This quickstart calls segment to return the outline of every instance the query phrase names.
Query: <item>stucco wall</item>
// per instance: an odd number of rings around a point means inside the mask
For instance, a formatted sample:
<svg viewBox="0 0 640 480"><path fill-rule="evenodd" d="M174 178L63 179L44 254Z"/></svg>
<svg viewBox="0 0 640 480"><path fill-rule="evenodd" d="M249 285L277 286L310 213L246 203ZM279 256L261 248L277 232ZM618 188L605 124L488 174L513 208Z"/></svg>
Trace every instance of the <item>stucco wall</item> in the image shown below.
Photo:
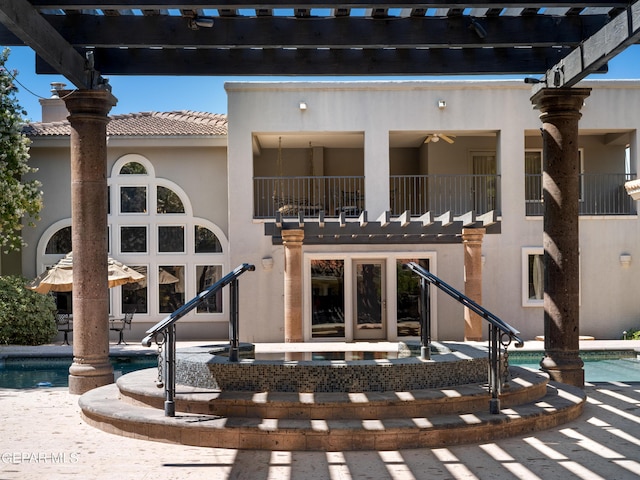
<svg viewBox="0 0 640 480"><path fill-rule="evenodd" d="M543 312L541 307L522 307L522 248L542 246L542 219L525 216L523 154L528 134L527 148L535 148L540 124L538 113L530 103L531 88L520 82L490 82L268 83L230 83L226 85L229 98L229 119L230 192L249 181L252 175L251 136L253 132L284 132L353 131L364 132L364 155L367 199L366 204L370 219L375 218L387 207L389 132L407 131L437 132L492 133L496 136L471 139L458 137L452 146L442 141L429 150L429 173L451 172L459 167L461 173L468 172L469 165L457 165L446 161L454 151L459 158L476 149L495 149L501 181L502 234L486 236L484 246L483 300L485 305L529 338L542 333ZM636 247L639 237L637 216L584 218L580 221L582 332L602 338L615 338L634 321L640 325L631 278L640 274L640 263ZM264 233L262 223L251 220L251 197L247 196L235 202L230 227L232 264L247 260L260 264L261 257L272 256L275 261L273 270L267 272L260 269L243 281L251 292L252 302L243 302L243 330L246 339L282 340L282 247L273 247ZM625 130L630 139L633 171L637 171L638 158L635 132L640 123L637 113L640 100L640 90L635 82L589 82L594 91L586 102L580 127L587 136ZM415 247L437 255L438 275L458 288L463 289L464 276L461 245L425 245ZM619 171L620 163L608 164L613 153L617 158L624 153L624 145L606 145L595 137L584 137L585 159L594 170ZM438 334L441 339L461 338L461 309L438 294ZM621 267L618 256L624 252L630 253L634 260L629 267ZM426 152L424 146L419 153L421 173L426 173ZM439 99L446 100L446 109L437 109ZM297 106L303 99L308 109L301 112ZM320 247L305 247L304 252L317 252ZM341 247L342 252L356 251L357 247ZM393 251L394 246L372 248ZM336 247L325 247L327 253Z"/></svg>

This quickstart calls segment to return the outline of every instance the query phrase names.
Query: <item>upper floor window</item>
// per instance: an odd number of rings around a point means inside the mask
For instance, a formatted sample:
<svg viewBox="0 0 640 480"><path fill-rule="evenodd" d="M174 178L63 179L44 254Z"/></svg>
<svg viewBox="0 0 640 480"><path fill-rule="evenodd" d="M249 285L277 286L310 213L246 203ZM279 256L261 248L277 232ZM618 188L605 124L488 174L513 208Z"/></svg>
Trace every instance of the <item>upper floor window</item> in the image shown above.
<svg viewBox="0 0 640 480"><path fill-rule="evenodd" d="M45 249L45 254L60 254L64 255L72 251L71 231L71 227L69 226L61 229L54 233L48 242Z"/></svg>
<svg viewBox="0 0 640 480"><path fill-rule="evenodd" d="M222 253L223 251L221 243L215 234L210 230L205 227L199 225L195 225L195 253Z"/></svg>
<svg viewBox="0 0 640 480"><path fill-rule="evenodd" d="M163 186L157 186L157 213L160 214L185 213L185 209L182 201L178 195L174 191L167 187Z"/></svg>
<svg viewBox="0 0 640 480"><path fill-rule="evenodd" d="M143 164L133 161L129 162L122 166L119 173L122 175L146 175L147 171Z"/></svg>
<svg viewBox="0 0 640 480"><path fill-rule="evenodd" d="M185 230L184 226L166 226L158 226L158 253L185 253Z"/></svg>
<svg viewBox="0 0 640 480"><path fill-rule="evenodd" d="M120 213L147 213L147 186L120 186Z"/></svg>

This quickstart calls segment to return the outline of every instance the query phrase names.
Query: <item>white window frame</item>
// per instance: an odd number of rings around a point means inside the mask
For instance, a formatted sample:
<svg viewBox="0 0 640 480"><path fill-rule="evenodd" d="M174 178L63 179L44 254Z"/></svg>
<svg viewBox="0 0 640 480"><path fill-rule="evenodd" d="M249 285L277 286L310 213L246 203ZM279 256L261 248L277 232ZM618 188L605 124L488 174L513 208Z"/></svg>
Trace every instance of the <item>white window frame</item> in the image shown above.
<svg viewBox="0 0 640 480"><path fill-rule="evenodd" d="M543 298L539 299L533 299L529 298L529 292L528 288L529 284L529 264L528 259L530 255L544 255L544 251L543 247L523 247L521 256L522 260L522 266L521 270L522 280L521 278L522 286L522 307L542 307L544 302L544 293L543 294ZM581 306L581 260L579 256L578 265L578 273L580 281L578 295L579 299L579 303ZM544 283L542 286L544 292Z"/></svg>
<svg viewBox="0 0 640 480"><path fill-rule="evenodd" d="M185 255L190 246L187 243L187 224L159 223L159 222L155 224L155 230L156 244L155 246L157 255ZM182 227L183 233L183 251L160 251L160 229L164 227Z"/></svg>
<svg viewBox="0 0 640 480"><path fill-rule="evenodd" d="M532 255L544 255L543 247L522 247L522 307L542 307L544 302L543 298L539 299L531 298L529 296L529 257ZM544 282L542 286L544 297Z"/></svg>
<svg viewBox="0 0 640 480"><path fill-rule="evenodd" d="M389 251L369 252L365 251L343 252L303 252L303 337L305 342L348 342L354 340L353 322L345 322L345 336L334 338L313 338L311 311L312 302L311 275L311 260L344 260L344 295L345 299L344 312L345 318L353 318L354 312L353 300L354 296L353 287L354 262L360 260L385 260L386 280L386 303L387 312L386 319L386 335L387 341L398 341L397 330L397 289L396 264L399 259L416 257L429 260L430 271L437 275L437 252L433 251ZM430 298L431 308L431 338L438 339L437 305L437 295L433 294ZM405 340L411 337L400 337Z"/></svg>

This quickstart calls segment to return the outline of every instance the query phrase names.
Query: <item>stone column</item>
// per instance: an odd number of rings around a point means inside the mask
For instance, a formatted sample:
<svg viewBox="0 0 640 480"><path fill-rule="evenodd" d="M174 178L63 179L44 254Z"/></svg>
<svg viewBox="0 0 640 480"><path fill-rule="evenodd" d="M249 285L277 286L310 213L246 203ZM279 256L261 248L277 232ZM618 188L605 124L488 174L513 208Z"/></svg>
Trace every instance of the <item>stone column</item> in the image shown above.
<svg viewBox="0 0 640 480"><path fill-rule="evenodd" d="M462 230L462 236L464 251L465 295L478 304L482 305L482 242L486 229L482 228L468 228ZM479 315L473 312L467 307L464 308L465 328L464 337L466 341L482 341L482 334L483 320Z"/></svg>
<svg viewBox="0 0 640 480"><path fill-rule="evenodd" d="M282 230L282 234L284 250L284 330L285 342L303 342L302 301L302 246L304 238L304 231L300 229L293 229L291 230Z"/></svg>
<svg viewBox="0 0 640 480"><path fill-rule="evenodd" d="M107 90L60 91L70 114L68 118L71 125L71 181L73 268L73 321L74 327L73 350L73 362L69 370L69 393L81 394L94 388L114 382L113 369L109 361L109 346L107 261L108 249L107 231L106 128L109 119L107 115L116 102L115 97Z"/></svg>
<svg viewBox="0 0 640 480"><path fill-rule="evenodd" d="M543 147L543 181L544 225L543 245L544 249L544 323L545 355L540 364L553 380L581 387L585 385L583 363L579 355L579 177L578 126L584 99L590 95L590 88L555 89L547 88L539 91L530 100L541 112Z"/></svg>

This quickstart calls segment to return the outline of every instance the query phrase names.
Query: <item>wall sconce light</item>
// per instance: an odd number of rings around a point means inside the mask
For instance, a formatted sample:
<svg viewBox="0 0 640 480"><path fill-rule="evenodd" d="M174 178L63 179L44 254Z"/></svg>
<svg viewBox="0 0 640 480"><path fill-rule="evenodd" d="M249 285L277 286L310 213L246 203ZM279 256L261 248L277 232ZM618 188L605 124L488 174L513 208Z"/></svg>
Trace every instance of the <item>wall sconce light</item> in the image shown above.
<svg viewBox="0 0 640 480"><path fill-rule="evenodd" d="M629 254L624 254L624 253L619 256L619 260L622 267L626 267L630 266L631 260L632 260L632 256Z"/></svg>
<svg viewBox="0 0 640 480"><path fill-rule="evenodd" d="M270 270L273 268L274 262L273 258L271 257L265 257L261 260L264 271L265 270Z"/></svg>
<svg viewBox="0 0 640 480"><path fill-rule="evenodd" d="M438 108L441 109L441 110L446 108L446 101L444 100L439 100L438 103Z"/></svg>
<svg viewBox="0 0 640 480"><path fill-rule="evenodd" d="M188 23L188 27L193 30L198 30L201 28L210 28L214 26L214 21L212 18L196 16L197 17L189 18Z"/></svg>
<svg viewBox="0 0 640 480"><path fill-rule="evenodd" d="M301 111L305 111L308 107L306 102L303 101L299 103L299 107Z"/></svg>

